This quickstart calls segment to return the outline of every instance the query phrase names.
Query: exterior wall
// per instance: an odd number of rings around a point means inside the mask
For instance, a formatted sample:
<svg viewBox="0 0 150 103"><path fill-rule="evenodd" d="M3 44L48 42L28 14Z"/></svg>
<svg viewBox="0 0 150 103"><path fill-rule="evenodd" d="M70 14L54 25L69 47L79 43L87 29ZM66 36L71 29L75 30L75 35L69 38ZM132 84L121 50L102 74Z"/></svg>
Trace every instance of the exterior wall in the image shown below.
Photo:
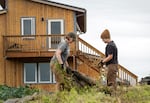
<svg viewBox="0 0 150 103"><path fill-rule="evenodd" d="M4 76L5 71L4 64L3 51L3 40L2 35L4 35L6 31L6 27L5 29L6 25L5 18L6 18L6 14L0 14L0 45L1 43L0 48L0 84L4 84L5 78L5 74Z"/></svg>
<svg viewBox="0 0 150 103"><path fill-rule="evenodd" d="M21 30L20 19L22 17L36 17L36 35L41 34L47 34L47 19L64 19L65 31L64 29L65 33L66 33L70 31L74 31L74 23L73 12L69 10L66 10L64 9L51 6L38 3L32 2L29 0L8 0L8 5L7 22L7 35L10 35L15 34L19 35L21 34ZM41 20L41 18L44 18L44 21Z"/></svg>
<svg viewBox="0 0 150 103"><path fill-rule="evenodd" d="M47 91L54 92L57 90L55 84L49 84L51 85L46 84L42 84L34 85L31 84L30 86L34 88L36 88Z"/></svg>
<svg viewBox="0 0 150 103"><path fill-rule="evenodd" d="M21 17L35 17L36 19L36 35L46 35L47 33L47 20L50 19L63 19L64 21L64 32L65 34L71 31L74 31L74 12L69 10L64 9L51 6L38 3L32 2L29 0L8 0L8 12L4 15L0 15L0 24L4 24L5 25L0 25L0 40L1 44L3 44L2 37L2 35L21 35ZM23 62L19 61L15 59L11 60L6 60L3 56L3 45L0 45L1 50L0 53L0 66L1 64L0 71L0 84L5 84L9 86L16 86L24 85L23 80ZM34 85L33 83L32 87L44 88L47 90L55 90L54 83L53 85L49 84L42 84ZM74 45L72 45L71 47L73 50ZM44 18L44 21L41 20L41 18Z"/></svg>
<svg viewBox="0 0 150 103"><path fill-rule="evenodd" d="M65 34L71 31L74 31L74 12L69 10L64 9L51 6L38 3L32 2L29 0L8 0L8 5L7 22L7 35L21 35L21 26L20 21L21 23L21 17L35 17L36 19L36 35L43 35L47 34L47 20L50 19L63 19L64 21L64 30L65 28L64 32ZM71 49L75 48L74 47L74 45L71 45ZM43 18L44 18L44 21L40 20Z"/></svg>
<svg viewBox="0 0 150 103"><path fill-rule="evenodd" d="M5 68L6 66L5 70L5 74L4 72L5 78L5 84L7 84L8 86L12 86L15 87L13 86L17 87L21 85L23 85L23 80L22 82L23 78L23 74L22 63L20 61L16 60L9 60L8 62L8 59L5 63Z"/></svg>

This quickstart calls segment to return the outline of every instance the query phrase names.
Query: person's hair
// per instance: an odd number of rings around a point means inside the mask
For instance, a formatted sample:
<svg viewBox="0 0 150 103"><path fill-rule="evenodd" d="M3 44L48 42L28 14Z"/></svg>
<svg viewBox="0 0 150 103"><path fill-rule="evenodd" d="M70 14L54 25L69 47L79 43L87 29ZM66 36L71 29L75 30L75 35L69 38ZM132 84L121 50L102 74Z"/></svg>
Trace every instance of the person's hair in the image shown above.
<svg viewBox="0 0 150 103"><path fill-rule="evenodd" d="M72 32L70 32L66 35L66 39L73 38L73 41L77 40L76 39L76 33Z"/></svg>
<svg viewBox="0 0 150 103"><path fill-rule="evenodd" d="M110 39L111 37L110 38L110 33L108 29L105 29L101 34L101 39Z"/></svg>

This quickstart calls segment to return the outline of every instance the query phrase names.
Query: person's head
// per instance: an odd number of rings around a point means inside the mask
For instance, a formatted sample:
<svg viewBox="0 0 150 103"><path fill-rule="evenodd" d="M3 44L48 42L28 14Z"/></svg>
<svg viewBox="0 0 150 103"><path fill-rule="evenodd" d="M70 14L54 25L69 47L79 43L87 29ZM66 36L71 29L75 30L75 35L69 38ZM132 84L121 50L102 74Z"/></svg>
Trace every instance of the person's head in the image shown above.
<svg viewBox="0 0 150 103"><path fill-rule="evenodd" d="M69 32L66 36L66 40L67 39L69 43L71 43L77 40L76 39L77 34L73 32Z"/></svg>
<svg viewBox="0 0 150 103"><path fill-rule="evenodd" d="M109 30L107 29L105 29L101 34L101 36L100 36L102 40L106 43L108 43L110 40L111 39Z"/></svg>

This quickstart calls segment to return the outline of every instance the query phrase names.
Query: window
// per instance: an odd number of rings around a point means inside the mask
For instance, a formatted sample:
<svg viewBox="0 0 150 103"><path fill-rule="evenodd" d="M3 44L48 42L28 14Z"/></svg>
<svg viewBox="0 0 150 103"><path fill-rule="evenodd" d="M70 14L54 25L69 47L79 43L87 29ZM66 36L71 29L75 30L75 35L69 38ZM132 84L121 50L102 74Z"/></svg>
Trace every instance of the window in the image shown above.
<svg viewBox="0 0 150 103"><path fill-rule="evenodd" d="M56 35L60 34L64 34L64 20L62 19L49 19L48 22L48 35L52 35L51 34L55 35L56 33ZM56 49L58 44L59 44L59 43L63 38L64 37L52 36L54 37L49 37L48 42L49 48Z"/></svg>
<svg viewBox="0 0 150 103"><path fill-rule="evenodd" d="M51 20L52 19L48 20L48 34L64 34L64 20L62 19L53 19Z"/></svg>
<svg viewBox="0 0 150 103"><path fill-rule="evenodd" d="M36 68L36 63L24 63L24 82L27 83L36 83L37 82L37 78L36 73L37 75L37 68L36 70L37 66Z"/></svg>
<svg viewBox="0 0 150 103"><path fill-rule="evenodd" d="M35 18L21 18L21 34L24 35L35 35Z"/></svg>
<svg viewBox="0 0 150 103"><path fill-rule="evenodd" d="M55 78L55 76L52 72L50 68L49 63L24 63L24 83L56 83Z"/></svg>
<svg viewBox="0 0 150 103"><path fill-rule="evenodd" d="M50 69L50 64L48 63L39 63L39 73L38 71L39 75L39 82L42 83L55 83L56 81L55 82L55 77L51 70Z"/></svg>

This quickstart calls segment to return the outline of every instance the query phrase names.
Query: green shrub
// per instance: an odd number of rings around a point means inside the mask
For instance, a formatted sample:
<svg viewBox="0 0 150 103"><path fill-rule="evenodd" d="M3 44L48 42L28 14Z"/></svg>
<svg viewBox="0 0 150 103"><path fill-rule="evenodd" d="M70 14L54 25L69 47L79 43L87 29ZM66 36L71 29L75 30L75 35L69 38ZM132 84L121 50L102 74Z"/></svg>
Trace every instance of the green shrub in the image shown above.
<svg viewBox="0 0 150 103"><path fill-rule="evenodd" d="M13 87L11 87L4 85L0 85L0 100L7 100L9 98L19 98L23 97L27 95L31 95L36 92L38 92L38 90L36 89L32 89L28 87L30 86L24 86L26 87L21 86L17 88Z"/></svg>

